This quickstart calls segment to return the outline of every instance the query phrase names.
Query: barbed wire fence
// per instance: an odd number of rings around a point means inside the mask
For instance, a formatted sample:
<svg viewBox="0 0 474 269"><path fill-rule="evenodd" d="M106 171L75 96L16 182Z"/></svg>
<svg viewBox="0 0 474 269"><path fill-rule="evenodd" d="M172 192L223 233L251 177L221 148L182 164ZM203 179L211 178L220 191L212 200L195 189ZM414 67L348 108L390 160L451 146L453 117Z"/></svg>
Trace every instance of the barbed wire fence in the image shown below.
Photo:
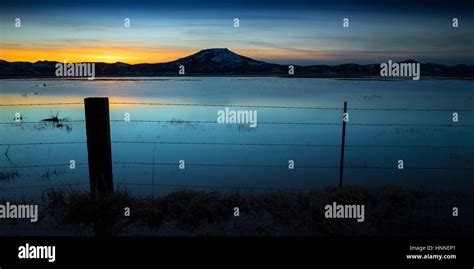
<svg viewBox="0 0 474 269"><path fill-rule="evenodd" d="M189 188L232 189L241 190L298 191L303 189L291 188L280 188L245 186L190 185L182 184L162 184L154 182L155 166L178 166L178 162L155 162L154 155L156 145L194 145L211 147L216 146L241 147L241 146L256 147L341 148L341 144L293 143L227 142L193 141L176 141L150 140L146 141L124 140L112 140L111 145L126 144L134 145L138 144L153 145L153 154L151 162L113 161L112 165L140 165L149 166L153 171L149 183L115 182L114 185L121 186L146 186L151 187L151 194L154 195L154 187ZM275 105L221 104L175 103L136 102L110 102L111 105L160 106L189 107L229 107L297 110L328 110L338 114L344 111L342 107L279 106ZM474 146L464 145L423 145L361 144L345 144L343 148L360 148L364 149L375 148L428 149L474 149ZM367 122L357 123L348 122L348 126L357 126L368 127L373 126L388 127L395 126L406 127L473 128L474 124L458 124L454 122L446 124L435 124ZM348 111L374 111L407 112L474 112L474 109L411 108L349 107ZM257 164L235 163L201 163L186 163L186 167L224 167L259 168L271 169L276 168L288 168L288 165L279 163ZM342 164L336 165L298 165L295 169L301 168L312 169L340 169L340 165L345 169L383 170L397 170L397 166L357 165L350 166ZM218 124L216 120L159 120L137 119L126 121L122 119L111 119L110 123L118 124L123 123L134 123L138 124L149 123ZM12 147L87 145L85 137L83 141L28 142L22 143L0 143L0 146L7 150ZM258 121L258 125L325 126L342 126L344 122L302 122L268 121ZM72 183L68 184L15 185L11 186L0 186L0 190L6 191L14 189L50 188L88 185L90 183ZM0 171L19 169L60 167L70 167L70 162L50 164L4 165L0 166ZM84 105L84 102L54 102L50 103L34 103L0 104L1 107L48 106L61 106ZM474 171L474 167L447 167L427 166L425 167L404 167L403 170L419 170ZM15 121L0 122L0 125L38 124L38 121ZM68 120L67 123L87 123L83 118L79 120ZM88 166L87 162L75 163L76 166Z"/></svg>

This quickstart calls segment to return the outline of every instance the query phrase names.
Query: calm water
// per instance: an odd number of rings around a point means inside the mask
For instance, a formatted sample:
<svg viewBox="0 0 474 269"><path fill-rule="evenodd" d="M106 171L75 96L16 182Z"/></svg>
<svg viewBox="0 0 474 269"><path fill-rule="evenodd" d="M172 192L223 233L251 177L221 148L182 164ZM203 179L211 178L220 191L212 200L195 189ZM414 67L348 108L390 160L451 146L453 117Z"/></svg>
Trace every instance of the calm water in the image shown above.
<svg viewBox="0 0 474 269"><path fill-rule="evenodd" d="M138 194L164 193L181 187L176 185L273 188L317 188L338 185L341 132L341 117L343 102L347 100L350 118L347 126L346 149L344 184L378 185L393 184L471 192L474 188L474 112L460 110L474 110L474 82L457 80L384 81L315 79L255 78L218 78L181 79L172 78L133 80L101 80L91 81L73 80L0 80L1 97L0 104L65 102L82 102L84 97L108 96L111 102L137 102L218 104L223 106L165 106L110 104L112 149L114 165L114 183L123 184ZM25 187L83 183L82 188L87 189L88 177L86 142L83 104L71 105L29 106L0 106L1 168L0 190L3 196L36 196L45 188L29 188ZM250 129L248 125L217 125L217 111L231 104L244 106L232 109L250 109L258 111L258 127ZM67 127L60 128L39 121L57 113L60 118L68 117ZM331 109L277 108L273 107L244 107L249 105L268 106L318 107ZM23 123L13 123L15 113L21 113ZM186 160L186 170L178 170L178 160ZM74 159L78 164L75 170L70 170L67 163ZM452 123L452 112L459 112L459 122ZM397 170L397 162L404 159L405 170ZM46 142L79 142L53 145L36 144ZM295 160L295 170L287 169L288 160ZM130 113L131 122L124 122L124 113ZM424 111L423 109L444 109L447 111ZM217 145L208 143L232 143L235 145ZM409 110L384 110L403 107ZM373 107L380 110L357 110Z"/></svg>

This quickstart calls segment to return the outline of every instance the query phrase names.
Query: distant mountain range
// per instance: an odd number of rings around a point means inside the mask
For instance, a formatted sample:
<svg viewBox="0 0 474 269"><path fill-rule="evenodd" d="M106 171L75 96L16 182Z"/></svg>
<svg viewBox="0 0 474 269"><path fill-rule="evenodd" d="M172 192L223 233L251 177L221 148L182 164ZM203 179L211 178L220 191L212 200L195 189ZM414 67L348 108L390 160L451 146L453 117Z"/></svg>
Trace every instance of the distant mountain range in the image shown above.
<svg viewBox="0 0 474 269"><path fill-rule="evenodd" d="M187 76L264 76L288 76L288 65L274 64L256 60L237 54L225 48L214 48L200 51L192 55L169 62L164 63L146 64L106 63L95 62L95 77L114 76L178 76L179 67L183 65ZM351 78L380 77L380 64L371 64L363 65L350 63L337 65L318 65L304 66L294 65L295 72L294 76L301 77L344 77ZM55 65L59 62L51 61L39 61L34 63L26 62L11 62L0 60L0 78L29 77L55 77ZM474 65L459 65L451 66L429 63L423 63L421 67L421 77L474 77ZM403 62L416 62L410 59Z"/></svg>

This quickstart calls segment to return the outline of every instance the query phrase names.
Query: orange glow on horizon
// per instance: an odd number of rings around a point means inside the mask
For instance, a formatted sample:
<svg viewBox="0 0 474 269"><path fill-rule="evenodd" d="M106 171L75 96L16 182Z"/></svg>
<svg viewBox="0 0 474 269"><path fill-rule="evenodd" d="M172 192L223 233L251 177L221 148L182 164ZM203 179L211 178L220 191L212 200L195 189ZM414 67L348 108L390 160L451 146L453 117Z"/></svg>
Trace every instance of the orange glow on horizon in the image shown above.
<svg viewBox="0 0 474 269"><path fill-rule="evenodd" d="M41 46L26 46L14 47L6 46L0 47L0 59L12 62L18 61L35 62L44 60L62 62L99 62L112 63L121 62L130 64L149 63L160 63L172 61L191 55L199 51L201 49L185 49L155 48L109 45L96 45L94 46L51 46L45 47ZM337 58L336 54L330 51L297 50L278 48L258 48L233 49L229 48L236 53L257 60L266 61L272 63L278 63L278 59L301 59L305 60L309 59L326 60Z"/></svg>
<svg viewBox="0 0 474 269"><path fill-rule="evenodd" d="M79 46L74 48L66 47L40 47L34 46L30 47L23 46L19 47L0 47L0 59L12 62L19 61L34 62L46 60L62 62L66 61L71 63L76 62L104 62L109 63L122 62L131 64L146 63L156 63L172 61L182 57L187 56L196 52L192 50L162 49L153 49L136 47L114 46Z"/></svg>

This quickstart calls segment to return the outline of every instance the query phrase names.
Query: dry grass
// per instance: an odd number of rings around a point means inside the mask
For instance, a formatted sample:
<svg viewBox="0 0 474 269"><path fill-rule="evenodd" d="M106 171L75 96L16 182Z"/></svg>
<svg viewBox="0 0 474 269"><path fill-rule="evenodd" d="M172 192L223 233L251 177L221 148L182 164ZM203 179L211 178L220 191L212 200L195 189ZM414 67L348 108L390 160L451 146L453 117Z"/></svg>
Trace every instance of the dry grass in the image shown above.
<svg viewBox="0 0 474 269"><path fill-rule="evenodd" d="M317 191L297 192L278 192L255 194L204 192L184 190L153 198L149 197L141 198L135 197L125 190L117 190L113 195L99 200L84 192L68 192L61 190L50 190L44 195L47 210L55 227L73 225L80 229L90 228L98 218L107 219L111 233L118 235L127 235L132 227L144 227L153 233L164 235L186 234L193 235L315 235L341 236L364 235L395 236L400 235L433 235L472 234L473 223L452 218L450 207L454 204L460 205L461 196L442 193L429 193L420 189L416 190L393 186L371 189L356 187L348 187L341 189L331 188ZM324 206L333 202L340 204L364 204L366 209L365 222L360 223L353 219L324 219ZM131 207L131 217L124 217L124 207ZM240 210L240 216L235 218L232 211L237 205Z"/></svg>

